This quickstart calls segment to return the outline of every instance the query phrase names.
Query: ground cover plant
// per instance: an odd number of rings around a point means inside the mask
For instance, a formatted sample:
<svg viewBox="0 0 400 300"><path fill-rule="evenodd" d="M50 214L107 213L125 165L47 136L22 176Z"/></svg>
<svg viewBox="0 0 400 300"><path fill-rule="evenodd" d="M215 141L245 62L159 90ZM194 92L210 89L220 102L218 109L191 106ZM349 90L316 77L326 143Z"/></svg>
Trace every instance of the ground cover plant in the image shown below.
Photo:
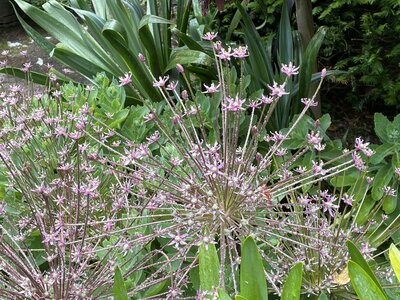
<svg viewBox="0 0 400 300"><path fill-rule="evenodd" d="M7 299L194 299L295 299L312 297L322 299L397 299L399 295L399 255L395 245L399 242L399 209L397 204L398 172L397 145L398 117L391 122L382 115L375 115L375 129L383 144L377 147L358 137L351 148L345 149L338 140L330 140L327 130L331 122L328 114L314 120L308 111L317 104L316 97L329 72L323 68L316 76L319 85L313 95L299 99L300 111L291 118L286 126L272 130L269 125L280 102L293 91L289 87L303 71L290 61L279 65L279 75L264 88L254 89L251 76L244 71L252 54L247 46L223 45L215 32L206 32L200 37L213 62L208 82L195 81L190 83L192 63L175 61L173 73L155 73L146 58L138 61L153 90L140 91L130 71L113 78L107 73L97 73L86 86L62 81L51 67L45 76L31 72L28 61L21 71L28 83L37 75L48 88L37 90L32 86L23 92L19 85L0 86L0 142L1 176L0 187L0 293ZM135 106L126 104L130 96L138 100ZM160 95L159 101L147 97L148 93Z"/></svg>

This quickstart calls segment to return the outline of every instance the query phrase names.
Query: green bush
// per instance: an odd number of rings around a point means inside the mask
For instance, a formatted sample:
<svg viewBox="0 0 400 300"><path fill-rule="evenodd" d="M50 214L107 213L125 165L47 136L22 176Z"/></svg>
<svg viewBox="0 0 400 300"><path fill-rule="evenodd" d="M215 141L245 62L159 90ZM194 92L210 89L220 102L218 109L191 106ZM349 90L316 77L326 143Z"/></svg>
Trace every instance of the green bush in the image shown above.
<svg viewBox="0 0 400 300"><path fill-rule="evenodd" d="M319 25L328 26L328 32L322 52L326 63L343 70L348 70L348 74L342 78L351 83L351 88L345 97L359 105L366 101L379 101L389 105L400 104L400 78L398 70L400 61L400 41L396 38L400 33L400 3L396 0L344 0L336 1L314 0L313 6L314 20Z"/></svg>

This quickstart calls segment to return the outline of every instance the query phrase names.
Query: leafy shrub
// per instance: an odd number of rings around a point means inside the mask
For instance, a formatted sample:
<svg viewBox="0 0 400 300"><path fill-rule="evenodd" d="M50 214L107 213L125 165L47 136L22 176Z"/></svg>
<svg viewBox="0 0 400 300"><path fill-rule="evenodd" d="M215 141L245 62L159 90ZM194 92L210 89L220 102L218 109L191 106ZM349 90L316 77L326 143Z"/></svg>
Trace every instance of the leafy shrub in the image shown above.
<svg viewBox="0 0 400 300"><path fill-rule="evenodd" d="M355 105L361 105L366 101L382 101L389 105L399 104L400 94L400 78L398 72L398 66L400 62L400 44L398 40L392 37L400 35L400 3L395 0L363 0L351 1L343 0L331 2L332 1L314 1L314 19L320 25L327 26L328 32L323 49L324 63L349 72L343 78L351 84L352 90L347 93L346 97Z"/></svg>

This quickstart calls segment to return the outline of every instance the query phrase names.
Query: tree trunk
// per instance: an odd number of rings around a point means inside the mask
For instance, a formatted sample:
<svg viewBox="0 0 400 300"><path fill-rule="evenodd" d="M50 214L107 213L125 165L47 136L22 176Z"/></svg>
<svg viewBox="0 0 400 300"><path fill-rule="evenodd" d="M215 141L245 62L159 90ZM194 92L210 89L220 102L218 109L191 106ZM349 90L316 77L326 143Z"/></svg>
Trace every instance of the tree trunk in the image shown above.
<svg viewBox="0 0 400 300"><path fill-rule="evenodd" d="M295 0L296 10L296 20L299 33L303 42L304 47L306 48L314 34L314 25L312 13L312 5L311 0ZM316 100L318 101L318 105L311 108L315 118L319 118L321 115L321 107L320 98L317 94ZM317 84L312 84L309 95L313 95L317 88ZM317 63L313 67L313 73L317 72Z"/></svg>

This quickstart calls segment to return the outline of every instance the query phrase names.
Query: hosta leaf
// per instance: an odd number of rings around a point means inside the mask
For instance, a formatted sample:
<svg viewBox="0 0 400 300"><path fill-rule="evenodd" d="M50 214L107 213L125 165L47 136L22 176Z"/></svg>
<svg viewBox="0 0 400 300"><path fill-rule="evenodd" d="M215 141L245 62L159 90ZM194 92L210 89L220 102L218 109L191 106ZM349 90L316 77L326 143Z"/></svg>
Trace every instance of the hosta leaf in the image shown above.
<svg viewBox="0 0 400 300"><path fill-rule="evenodd" d="M240 266L240 296L250 299L267 300L268 298L268 293L266 280L262 260L257 247L256 243L252 237L247 237L242 246L242 254Z"/></svg>
<svg viewBox="0 0 400 300"><path fill-rule="evenodd" d="M391 244L390 248L389 249L389 256L391 265L399 282L400 282L400 252L394 244Z"/></svg>
<svg viewBox="0 0 400 300"><path fill-rule="evenodd" d="M382 290L367 273L363 268L353 261L351 259L348 263L349 274L351 281L352 285L358 296L360 300L388 300Z"/></svg>

